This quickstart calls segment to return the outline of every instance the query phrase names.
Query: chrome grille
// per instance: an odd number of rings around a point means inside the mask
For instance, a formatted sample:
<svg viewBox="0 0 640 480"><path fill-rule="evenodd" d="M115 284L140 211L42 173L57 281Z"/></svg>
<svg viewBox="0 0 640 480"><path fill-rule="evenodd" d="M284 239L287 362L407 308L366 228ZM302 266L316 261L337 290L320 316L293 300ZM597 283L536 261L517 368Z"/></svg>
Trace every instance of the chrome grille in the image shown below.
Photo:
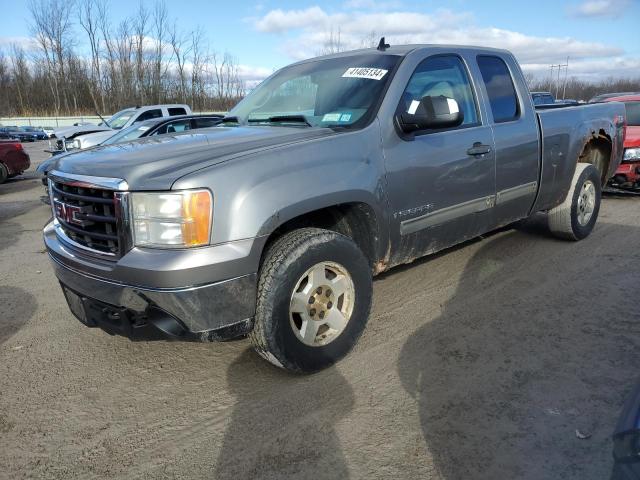
<svg viewBox="0 0 640 480"><path fill-rule="evenodd" d="M124 234L128 227L127 216L127 194L90 182L61 177L56 173L50 172L49 177L49 189L52 208L59 236L85 251L95 254L119 257L126 251L130 244L127 240L128 236ZM95 181L97 177L85 177ZM109 179L103 179L108 183Z"/></svg>

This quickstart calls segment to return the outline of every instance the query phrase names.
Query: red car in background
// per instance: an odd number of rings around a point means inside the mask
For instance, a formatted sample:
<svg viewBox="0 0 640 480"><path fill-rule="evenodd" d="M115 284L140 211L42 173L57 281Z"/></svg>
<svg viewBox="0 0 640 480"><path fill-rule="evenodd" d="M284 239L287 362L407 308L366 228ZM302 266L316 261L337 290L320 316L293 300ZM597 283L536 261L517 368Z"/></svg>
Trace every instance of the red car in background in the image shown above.
<svg viewBox="0 0 640 480"><path fill-rule="evenodd" d="M603 102L624 102L626 109L626 132L624 144L624 154L622 162L616 171L609 183L610 186L619 188L636 190L640 191L640 94L616 96L604 99Z"/></svg>
<svg viewBox="0 0 640 480"><path fill-rule="evenodd" d="M9 178L21 174L30 167L30 157L24 150L20 142L15 140L7 141L0 140L0 184L5 182Z"/></svg>

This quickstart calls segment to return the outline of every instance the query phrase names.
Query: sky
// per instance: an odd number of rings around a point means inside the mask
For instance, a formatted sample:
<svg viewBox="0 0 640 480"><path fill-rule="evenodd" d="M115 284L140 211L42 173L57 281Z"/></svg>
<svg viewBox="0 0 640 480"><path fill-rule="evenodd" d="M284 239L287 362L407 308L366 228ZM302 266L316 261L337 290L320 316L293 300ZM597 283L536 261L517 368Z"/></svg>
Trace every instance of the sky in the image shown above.
<svg viewBox="0 0 640 480"><path fill-rule="evenodd" d="M294 61L318 55L323 51L329 38L339 36L343 49L359 48L384 34L388 43L445 43L500 47L513 51L525 70L541 77L549 76L549 64L565 63L569 56L569 76L596 80L609 77L640 77L640 0L539 0L532 2L493 0L474 1L468 0L433 1L371 0L278 1L264 0L253 2L241 0L165 0L169 15L185 32L200 27L205 31L213 49L220 53L227 52L235 57L243 77L249 82L260 80L275 70ZM0 11L4 13L0 35L0 49L6 49L12 41L30 47L30 17L27 0L0 0ZM125 15L132 15L137 7L137 0L109 0L111 20L116 25ZM151 7L156 0L141 0Z"/></svg>

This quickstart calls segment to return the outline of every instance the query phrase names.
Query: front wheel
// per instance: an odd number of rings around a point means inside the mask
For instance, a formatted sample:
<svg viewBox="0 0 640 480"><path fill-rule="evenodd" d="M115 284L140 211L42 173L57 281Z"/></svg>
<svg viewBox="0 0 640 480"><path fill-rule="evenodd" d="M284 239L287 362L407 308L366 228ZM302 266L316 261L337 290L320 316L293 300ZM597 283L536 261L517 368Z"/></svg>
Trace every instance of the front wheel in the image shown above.
<svg viewBox="0 0 640 480"><path fill-rule="evenodd" d="M370 265L363 253L351 239L335 232L314 228L304 228L284 235L269 248L260 270L255 324L250 336L254 349L264 358L278 367L297 372L308 373L328 367L346 355L354 345L364 329L369 315L372 292L372 278Z"/></svg>
<svg viewBox="0 0 640 480"><path fill-rule="evenodd" d="M593 230L599 213L601 198L601 182L599 170L592 164L578 163L574 175L570 189L564 202L548 212L549 227L552 233L558 237L576 241L587 237Z"/></svg>

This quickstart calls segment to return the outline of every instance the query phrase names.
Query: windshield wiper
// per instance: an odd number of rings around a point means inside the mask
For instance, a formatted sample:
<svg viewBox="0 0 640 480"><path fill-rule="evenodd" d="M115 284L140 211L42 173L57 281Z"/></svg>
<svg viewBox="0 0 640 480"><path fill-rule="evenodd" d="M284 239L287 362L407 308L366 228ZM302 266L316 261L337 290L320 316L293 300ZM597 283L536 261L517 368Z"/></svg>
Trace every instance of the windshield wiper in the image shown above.
<svg viewBox="0 0 640 480"><path fill-rule="evenodd" d="M223 123L239 123L239 120L237 116L226 116L220 121Z"/></svg>
<svg viewBox="0 0 640 480"><path fill-rule="evenodd" d="M307 119L304 115L277 115L272 117L263 118L257 119L259 118L248 119L247 122L254 123L264 122L275 123L284 123L288 122L293 123L302 123L310 127L313 126Z"/></svg>

